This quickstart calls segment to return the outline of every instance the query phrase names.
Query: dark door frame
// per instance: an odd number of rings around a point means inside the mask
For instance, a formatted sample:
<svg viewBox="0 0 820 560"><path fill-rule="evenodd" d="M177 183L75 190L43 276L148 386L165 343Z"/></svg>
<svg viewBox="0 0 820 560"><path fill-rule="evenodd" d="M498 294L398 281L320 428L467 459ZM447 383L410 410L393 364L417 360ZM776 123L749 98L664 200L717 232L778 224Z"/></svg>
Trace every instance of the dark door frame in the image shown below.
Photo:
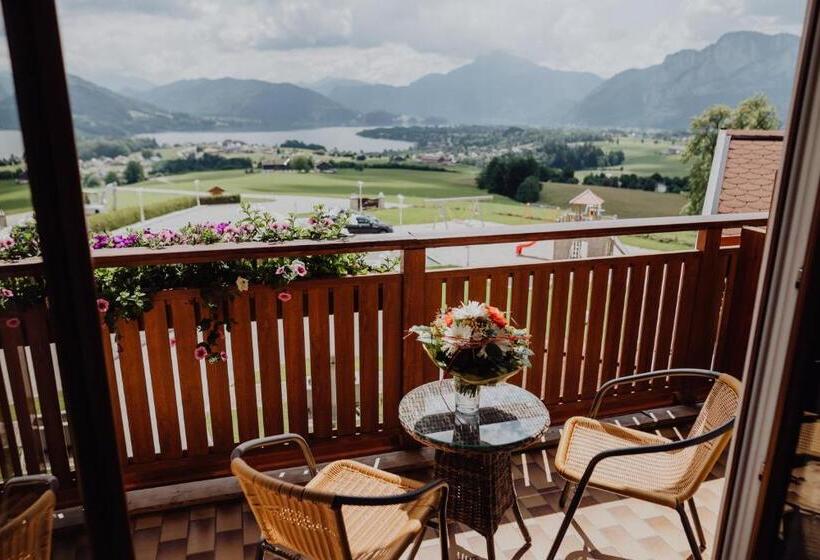
<svg viewBox="0 0 820 560"><path fill-rule="evenodd" d="M95 558L132 559L133 551L105 366L91 262L66 78L62 55L56 9L53 0L3 0L3 9L33 203L43 258L43 270L65 399L70 421L75 458L92 552Z"/></svg>

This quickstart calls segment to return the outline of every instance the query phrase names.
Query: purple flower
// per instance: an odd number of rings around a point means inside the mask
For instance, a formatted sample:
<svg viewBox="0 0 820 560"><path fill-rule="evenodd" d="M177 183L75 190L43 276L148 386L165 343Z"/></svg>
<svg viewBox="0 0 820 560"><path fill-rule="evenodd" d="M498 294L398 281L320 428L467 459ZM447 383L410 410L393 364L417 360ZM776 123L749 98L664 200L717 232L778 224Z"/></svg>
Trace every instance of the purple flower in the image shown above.
<svg viewBox="0 0 820 560"><path fill-rule="evenodd" d="M7 288L0 288L0 296L7 298L9 298L14 296L14 292L11 290Z"/></svg>
<svg viewBox="0 0 820 560"><path fill-rule="evenodd" d="M283 303L288 302L292 299L292 294L288 291L281 291L277 296L278 299L283 302Z"/></svg>
<svg viewBox="0 0 820 560"><path fill-rule="evenodd" d="M200 345L195 348L194 355L195 359L199 360L203 360L208 357L209 353L207 349L204 346Z"/></svg>
<svg viewBox="0 0 820 560"><path fill-rule="evenodd" d="M302 277L307 274L307 270L304 264L296 260L291 266L291 270L298 276Z"/></svg>
<svg viewBox="0 0 820 560"><path fill-rule="evenodd" d="M20 319L16 317L14 317L6 319L5 323L8 328L17 328L19 327L21 323Z"/></svg>
<svg viewBox="0 0 820 560"><path fill-rule="evenodd" d="M221 361L226 362L227 360L228 355L227 354L225 351L221 351L219 356L220 356Z"/></svg>
<svg viewBox="0 0 820 560"><path fill-rule="evenodd" d="M96 234L93 237L92 249L98 249L108 247L110 242L110 237L106 234Z"/></svg>
<svg viewBox="0 0 820 560"><path fill-rule="evenodd" d="M15 242L12 238L8 237L6 238L0 239L0 246L3 248L8 249L14 246Z"/></svg>

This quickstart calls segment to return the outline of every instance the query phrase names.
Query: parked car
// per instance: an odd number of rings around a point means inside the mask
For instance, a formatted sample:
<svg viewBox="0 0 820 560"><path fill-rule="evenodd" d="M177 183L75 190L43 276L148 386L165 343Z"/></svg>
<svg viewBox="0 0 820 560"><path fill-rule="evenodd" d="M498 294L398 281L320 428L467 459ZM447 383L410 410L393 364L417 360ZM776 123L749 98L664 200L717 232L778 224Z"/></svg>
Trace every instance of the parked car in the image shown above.
<svg viewBox="0 0 820 560"><path fill-rule="evenodd" d="M393 232L393 227L389 224L384 223L375 217L363 214L353 214L348 220L346 227L350 233L388 233Z"/></svg>

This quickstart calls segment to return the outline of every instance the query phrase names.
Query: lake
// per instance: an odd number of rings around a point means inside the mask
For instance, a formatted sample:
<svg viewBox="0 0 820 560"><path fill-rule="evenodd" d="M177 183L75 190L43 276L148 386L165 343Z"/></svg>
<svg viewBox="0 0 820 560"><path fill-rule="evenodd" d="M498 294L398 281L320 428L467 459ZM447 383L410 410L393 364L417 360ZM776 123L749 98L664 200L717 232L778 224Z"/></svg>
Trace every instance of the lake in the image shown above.
<svg viewBox="0 0 820 560"><path fill-rule="evenodd" d="M412 148L414 143L394 140L367 138L355 134L367 127L324 127L326 128L302 129L282 131L240 131L236 132L216 131L186 132L164 132L139 134L139 136L155 138L158 143L171 145L175 144L204 143L220 142L227 139L241 141L252 144L269 145L278 145L289 139L296 140L306 143L320 144L330 150L351 151L380 152L386 150L402 150Z"/></svg>

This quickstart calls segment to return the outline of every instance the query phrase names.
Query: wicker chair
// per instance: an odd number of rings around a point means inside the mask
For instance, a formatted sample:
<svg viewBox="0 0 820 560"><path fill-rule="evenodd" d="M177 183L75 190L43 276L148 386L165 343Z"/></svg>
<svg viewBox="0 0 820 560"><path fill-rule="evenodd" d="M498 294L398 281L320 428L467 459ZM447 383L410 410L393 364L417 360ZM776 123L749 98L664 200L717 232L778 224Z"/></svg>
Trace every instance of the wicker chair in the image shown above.
<svg viewBox="0 0 820 560"><path fill-rule="evenodd" d="M261 560L267 551L284 558L312 558L318 560L368 560L397 559L412 542L413 549L409 557L414 557L421 543L427 522L437 511L442 559L447 557L447 528L446 519L447 483L438 480L423 484L352 461L334 461L318 472L315 460L305 440L295 433L247 441L232 452L232 471L238 480L264 537L257 547L256 559ZM282 443L295 443L301 450L313 478L303 487L268 476L250 467L241 457L251 449Z"/></svg>
<svg viewBox="0 0 820 560"><path fill-rule="evenodd" d="M51 560L51 537L56 497L57 479L49 475L32 475L11 478L3 485L0 500L0 560ZM29 500L23 500L18 496L27 486L38 486L43 488L43 492L35 499L31 499L30 489L25 491Z"/></svg>
<svg viewBox="0 0 820 560"><path fill-rule="evenodd" d="M658 371L618 378L602 385L593 402L589 417L573 417L566 422L556 454L555 462L556 470L566 481L559 504L563 508L572 486L576 489L547 559L555 557L587 486L596 488L674 508L678 513L695 560L699 560L706 546L705 539L693 498L702 481L706 478L730 440L733 422L740 400L740 382L731 376L703 370L678 369ZM595 420L603 395L614 386L659 378L683 376L704 377L715 382L687 437L678 442L656 435ZM700 545L696 541L684 505L688 501Z"/></svg>

